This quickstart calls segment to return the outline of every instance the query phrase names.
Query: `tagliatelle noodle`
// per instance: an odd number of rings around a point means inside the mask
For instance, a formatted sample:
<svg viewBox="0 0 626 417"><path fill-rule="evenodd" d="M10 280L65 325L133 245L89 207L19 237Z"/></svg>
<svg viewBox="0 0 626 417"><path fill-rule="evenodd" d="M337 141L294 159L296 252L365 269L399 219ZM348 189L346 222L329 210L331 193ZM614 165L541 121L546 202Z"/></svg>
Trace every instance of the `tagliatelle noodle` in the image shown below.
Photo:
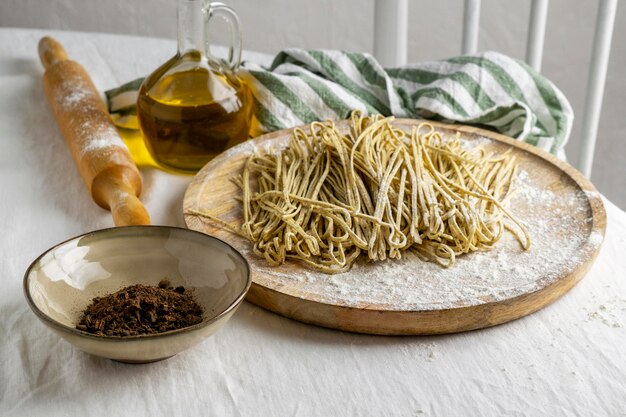
<svg viewBox="0 0 626 417"><path fill-rule="evenodd" d="M401 258L404 252L412 251L425 261L434 261L444 266L451 266L459 254L492 249L506 230L514 234L524 249L530 248L531 240L525 226L505 207L513 191L511 186L518 165L510 153L495 155L480 147L465 150L459 137L445 138L429 123L420 124L409 133L391 124L393 119L378 115L367 117L356 111L351 115L349 132L342 134L331 121L311 123L309 131L296 128L287 147L279 152L257 152L247 159L241 176L235 180L241 189L243 220L240 229L234 231L250 240L256 253L272 265L280 265L290 258L327 273L345 272L360 258L376 261ZM215 221L228 228L232 227L209 213L192 210L189 212Z"/></svg>

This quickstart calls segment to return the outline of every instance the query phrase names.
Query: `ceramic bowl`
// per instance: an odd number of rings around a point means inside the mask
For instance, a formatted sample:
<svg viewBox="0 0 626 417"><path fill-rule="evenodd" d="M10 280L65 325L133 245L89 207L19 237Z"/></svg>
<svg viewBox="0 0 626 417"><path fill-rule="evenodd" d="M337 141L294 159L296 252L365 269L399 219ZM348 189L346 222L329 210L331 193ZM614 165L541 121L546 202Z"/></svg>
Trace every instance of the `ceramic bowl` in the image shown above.
<svg viewBox="0 0 626 417"><path fill-rule="evenodd" d="M232 247L219 239L187 229L162 226L132 226L100 230L82 235L57 245L45 252L31 264L24 276L24 290L29 306L43 323L63 338L83 351L98 356L128 363L144 363L165 359L193 346L214 333L231 317L246 295L251 283L248 262ZM203 321L193 326L157 334L119 337L94 335L75 328L84 310L95 297L109 294L133 284L156 285L164 278L168 279L173 287L182 286L191 291L195 299L204 309Z"/></svg>

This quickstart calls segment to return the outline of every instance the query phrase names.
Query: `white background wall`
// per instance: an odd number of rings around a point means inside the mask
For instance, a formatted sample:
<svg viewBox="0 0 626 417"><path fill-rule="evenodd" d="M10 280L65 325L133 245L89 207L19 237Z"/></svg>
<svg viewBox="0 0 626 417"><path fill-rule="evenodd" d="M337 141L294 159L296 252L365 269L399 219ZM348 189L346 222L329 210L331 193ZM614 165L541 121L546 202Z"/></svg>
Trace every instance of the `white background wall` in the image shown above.
<svg viewBox="0 0 626 417"><path fill-rule="evenodd" d="M224 0L239 12L243 27L245 49L274 53L285 47L328 48L373 52L373 0ZM176 0L1 0L0 5L0 25L134 34L174 39L176 31ZM573 134L566 149L569 161L576 161L585 91L598 0L551 0L549 8L543 71L570 99L576 115ZM597 187L615 203L626 209L626 70L626 3L618 4L612 50L592 178ZM409 0L409 62L442 58L460 54L463 0ZM530 0L482 0L479 50L496 50L520 59L524 59Z"/></svg>

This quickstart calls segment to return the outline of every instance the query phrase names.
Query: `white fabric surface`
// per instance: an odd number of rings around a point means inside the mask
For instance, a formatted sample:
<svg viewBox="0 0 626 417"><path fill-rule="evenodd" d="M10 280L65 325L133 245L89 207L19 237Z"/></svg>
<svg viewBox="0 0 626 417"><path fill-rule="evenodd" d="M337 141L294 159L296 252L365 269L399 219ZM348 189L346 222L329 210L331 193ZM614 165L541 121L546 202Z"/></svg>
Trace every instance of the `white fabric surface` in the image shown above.
<svg viewBox="0 0 626 417"><path fill-rule="evenodd" d="M83 64L102 91L147 73L174 53L175 42L135 37L1 28L0 37L0 280L0 416L112 416L273 415L277 416L350 415L439 416L479 415L484 416L626 416L626 214L605 199L608 217L607 236L599 257L586 278L560 300L529 317L489 329L439 337L379 337L345 333L302 324L272 314L246 302L221 331L196 347L163 362L133 367L83 354L44 327L26 305L22 292L22 276L31 261L50 246L77 234L113 225L109 213L97 207L89 198L45 101L40 79L43 72L35 52L38 38L50 33L64 44L70 56ZM183 226L181 207L183 193L191 178L151 170L143 171L146 190L144 200L155 224ZM251 55L251 59L267 61L267 57Z"/></svg>

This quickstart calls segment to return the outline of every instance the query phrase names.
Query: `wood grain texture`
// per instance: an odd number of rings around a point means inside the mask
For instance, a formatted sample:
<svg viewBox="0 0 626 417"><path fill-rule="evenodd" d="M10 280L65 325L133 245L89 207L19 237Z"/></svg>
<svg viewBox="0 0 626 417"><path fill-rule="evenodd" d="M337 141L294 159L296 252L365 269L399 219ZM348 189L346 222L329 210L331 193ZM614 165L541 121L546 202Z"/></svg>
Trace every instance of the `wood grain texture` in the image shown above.
<svg viewBox="0 0 626 417"><path fill-rule="evenodd" d="M120 137L96 88L87 73L81 65L69 59L61 44L49 37L43 37L39 44L40 59L46 70L43 77L43 87L51 109L85 184L88 188L94 201L103 208L111 210L114 221L117 226L150 224L149 215L138 198L141 192L142 182L139 172L128 150Z"/></svg>
<svg viewBox="0 0 626 417"><path fill-rule="evenodd" d="M264 135L225 152L207 164L192 181L184 197L185 222L189 228L219 237L242 251L251 265L253 283L247 297L248 301L289 318L316 325L353 332L387 335L421 335L451 333L489 327L516 319L537 311L560 297L581 280L597 256L606 229L606 215L601 198L591 183L570 165L535 147L489 131L466 126L429 122L446 134L459 133L464 140L491 139L487 147L499 153L510 149L520 161L520 165L541 188L561 196L576 196L567 210L576 210L582 213L576 227L584 239L572 257L572 264L564 273L549 279L540 273L533 277L533 288L529 290L512 291L510 297L459 300L455 305L442 308L438 299L417 309L380 302L356 303L342 299L341 294L322 294L333 287L322 286L319 292L303 289L300 277L307 274L304 266L296 263L288 263L278 268L268 268L264 260L251 253L250 243L203 218L188 213L189 209L207 212L236 227L241 224L241 205L235 198L239 196L239 189L229 178L240 173L246 158L256 149L272 147L277 149L286 144L290 136L291 129ZM420 121L399 118L393 124L407 130ZM558 222L559 213L544 213ZM345 130L347 122L340 122L337 126ZM524 213L515 212L523 221ZM418 287L422 277L415 277ZM317 279L323 283L323 276ZM341 274L333 277L341 279Z"/></svg>

